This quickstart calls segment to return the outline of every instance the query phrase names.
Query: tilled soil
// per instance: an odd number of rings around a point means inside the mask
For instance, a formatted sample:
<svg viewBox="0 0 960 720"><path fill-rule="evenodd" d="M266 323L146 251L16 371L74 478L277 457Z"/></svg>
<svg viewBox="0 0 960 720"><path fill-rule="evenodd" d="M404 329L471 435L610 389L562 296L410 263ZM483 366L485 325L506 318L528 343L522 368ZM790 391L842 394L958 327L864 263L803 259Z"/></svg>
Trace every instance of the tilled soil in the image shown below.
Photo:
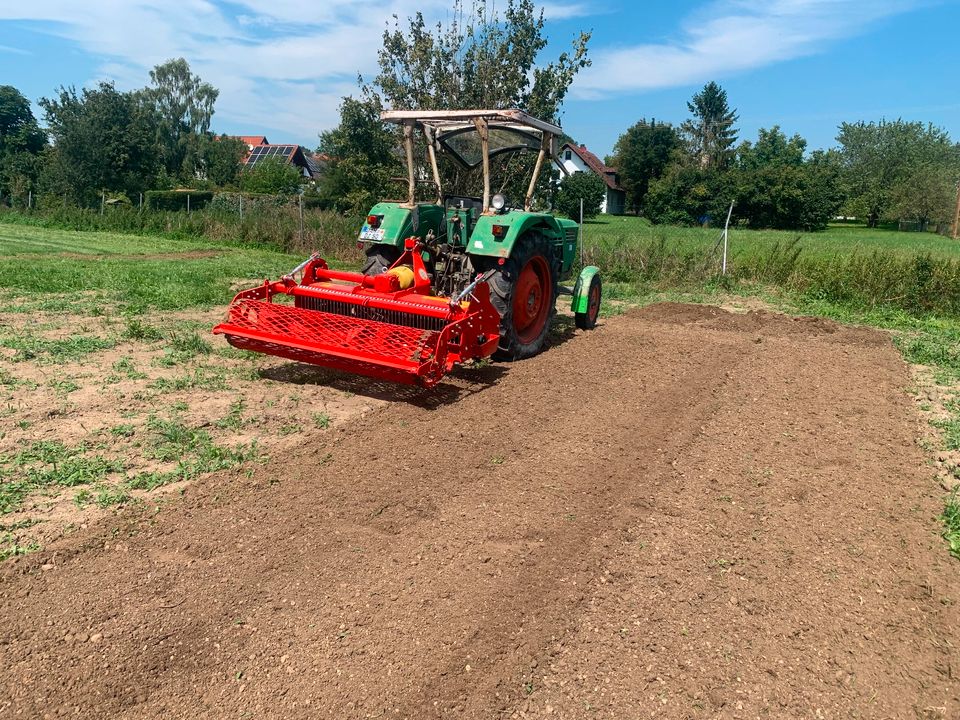
<svg viewBox="0 0 960 720"><path fill-rule="evenodd" d="M917 442L917 418L906 391L910 373L884 334L825 321L667 304L619 316L528 361L462 373L430 394L397 391L393 403L246 476L215 475L157 510L103 520L34 555L6 564L0 589L0 717L171 718L352 718L645 717L950 718L960 716L958 645L960 570L936 534L941 495ZM378 398L391 389L370 387Z"/></svg>

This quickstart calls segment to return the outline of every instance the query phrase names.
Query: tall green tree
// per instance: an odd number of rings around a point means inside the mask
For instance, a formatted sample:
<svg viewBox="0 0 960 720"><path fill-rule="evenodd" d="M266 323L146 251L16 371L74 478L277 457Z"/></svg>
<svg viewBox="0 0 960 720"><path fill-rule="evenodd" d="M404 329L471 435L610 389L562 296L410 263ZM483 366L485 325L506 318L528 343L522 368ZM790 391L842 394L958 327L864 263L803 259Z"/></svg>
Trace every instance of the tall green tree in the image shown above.
<svg viewBox="0 0 960 720"><path fill-rule="evenodd" d="M330 156L330 165L319 190L329 206L343 212L363 213L375 202L389 196L392 185L391 178L403 175L403 166L396 151L397 139L395 132L380 121L381 106L375 97L362 100L346 97L340 107L341 121L338 127L321 134L318 152Z"/></svg>
<svg viewBox="0 0 960 720"><path fill-rule="evenodd" d="M449 24L428 27L421 13L409 19L406 32L396 20L394 27L385 31L379 57L379 72L367 89L385 104L396 109L518 108L546 120L557 120L565 96L576 74L589 64L587 49L590 33L582 31L574 41L572 48L546 64L538 64L538 57L547 45L543 13L532 0L508 0L502 17L492 2L477 0L466 10L462 0L454 0Z"/></svg>
<svg viewBox="0 0 960 720"><path fill-rule="evenodd" d="M735 110L729 107L727 93L716 82L711 81L686 104L692 117L683 123L681 127L691 158L702 168L726 169L732 162L734 155L733 147L736 141L738 132L735 126L738 116Z"/></svg>
<svg viewBox="0 0 960 720"><path fill-rule="evenodd" d="M642 119L630 128L617 140L612 157L608 158L607 164L617 168L621 183L626 191L627 207L639 213L651 181L660 178L666 169L675 150L679 145L679 138L677 132L671 125Z"/></svg>
<svg viewBox="0 0 960 720"><path fill-rule="evenodd" d="M198 159L198 170L202 177L218 187L222 187L235 184L240 176L242 168L241 162L247 154L249 150L246 144L238 138L225 135L218 136L202 135L200 139L197 155Z"/></svg>
<svg viewBox="0 0 960 720"><path fill-rule="evenodd" d="M798 167L802 165L807 144L806 140L797 134L788 139L777 124L769 129L760 128L758 132L758 138L755 144L747 140L743 141L736 150L737 165L740 169L749 170L767 167L776 167L789 166Z"/></svg>
<svg viewBox="0 0 960 720"><path fill-rule="evenodd" d="M606 185L600 177L591 172L576 172L562 180L554 195L554 210L572 219L579 221L580 216L581 200L583 201L583 217L588 218L596 216L600 211L606 191Z"/></svg>
<svg viewBox="0 0 960 720"><path fill-rule="evenodd" d="M161 166L161 153L157 140L158 119L153 108L144 104L137 93L118 92L112 83L102 82L92 89L84 89L79 95L74 88L61 88L55 97L40 100L54 148L44 170L49 189L78 204L90 206L97 204L102 191L132 195L151 188Z"/></svg>
<svg viewBox="0 0 960 720"><path fill-rule="evenodd" d="M489 0L475 0L467 8L462 0L453 0L449 22L428 26L420 12L403 24L398 19L385 30L378 58L379 72L368 82L361 81L361 98L353 101L366 105L361 113L345 100L344 124L321 142L321 150L336 155L331 138L350 136L358 126L370 131L366 118L374 118L381 108L414 109L519 108L545 120L556 120L568 90L579 70L588 65L587 50L590 33L579 33L570 49L545 62L543 56L547 45L543 14L531 0L508 0L502 12ZM379 151L381 133L371 131L370 151L337 158L339 190L344 197L361 198L372 173L379 178L390 164ZM533 161L530 156L494 158L493 176L502 181L496 189L513 198L521 198ZM460 194L478 194L479 173L468 171L441 159L441 171L447 191ZM394 139L390 153L396 152L397 133L386 130ZM543 189L549 183L544 172Z"/></svg>
<svg viewBox="0 0 960 720"><path fill-rule="evenodd" d="M156 111L159 120L158 129L166 172L173 177L192 178L199 160L198 153L202 144L197 140L208 133L219 91L197 75L192 73L188 62L182 57L157 65L150 71L151 85L142 91L143 97Z"/></svg>
<svg viewBox="0 0 960 720"><path fill-rule="evenodd" d="M911 195L916 198L915 208L927 203L920 196L928 195L933 182L941 186L940 193L958 180L958 152L946 131L934 125L899 120L893 121L842 123L839 129L838 137L849 196L848 212L866 219L869 226L876 226L880 221L905 212L916 218L925 213L908 210Z"/></svg>
<svg viewBox="0 0 960 720"><path fill-rule="evenodd" d="M40 154L46 144L46 135L40 128L30 106L30 102L14 86L2 85L0 89L0 196L11 197L17 202L24 202L28 194L35 186L40 166Z"/></svg>

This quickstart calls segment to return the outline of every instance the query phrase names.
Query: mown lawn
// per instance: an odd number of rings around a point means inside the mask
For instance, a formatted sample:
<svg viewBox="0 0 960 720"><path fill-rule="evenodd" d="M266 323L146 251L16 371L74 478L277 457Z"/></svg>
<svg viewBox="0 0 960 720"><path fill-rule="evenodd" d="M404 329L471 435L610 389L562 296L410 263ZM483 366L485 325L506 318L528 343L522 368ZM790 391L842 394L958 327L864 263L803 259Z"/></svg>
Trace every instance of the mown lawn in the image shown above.
<svg viewBox="0 0 960 720"><path fill-rule="evenodd" d="M936 257L960 259L960 242L932 233L915 233L881 229L871 229L855 225L835 225L822 232L802 233L793 231L749 230L731 227L729 239L729 253L731 258L767 255L775 245L784 246L798 238L804 257L829 257L842 254L882 252L905 256L927 251ZM596 244L606 246L639 243L645 245L662 237L673 247L683 251L714 247L723 228L694 228L651 225L646 219L632 216L601 216L585 222L583 230L586 247Z"/></svg>
<svg viewBox="0 0 960 720"><path fill-rule="evenodd" d="M188 240L97 232L77 232L0 223L0 287L5 290L0 306L2 312L28 312L38 309L63 309L77 314L100 315L108 304L115 311L137 314L154 310L179 310L227 303L238 281L256 282L266 277L274 278L298 265L302 258L268 249Z"/></svg>

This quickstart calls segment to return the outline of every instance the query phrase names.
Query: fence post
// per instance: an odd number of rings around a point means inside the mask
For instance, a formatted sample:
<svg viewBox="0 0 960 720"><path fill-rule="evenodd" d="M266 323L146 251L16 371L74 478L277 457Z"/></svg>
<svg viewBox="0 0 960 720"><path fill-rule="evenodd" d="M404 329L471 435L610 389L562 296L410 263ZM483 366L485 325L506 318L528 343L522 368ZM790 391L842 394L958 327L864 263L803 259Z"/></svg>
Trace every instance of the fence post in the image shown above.
<svg viewBox="0 0 960 720"><path fill-rule="evenodd" d="M242 223L243 217L243 198L241 193L239 196L239 214L240 220Z"/></svg>
<svg viewBox="0 0 960 720"><path fill-rule="evenodd" d="M581 270L584 265L584 250L583 227L583 197L580 200L580 218L579 230L580 238L579 236L580 254L580 258Z"/></svg>
<svg viewBox="0 0 960 720"><path fill-rule="evenodd" d="M723 249L722 270L722 274L726 276L727 268L728 236L728 230L734 204L732 200L728 212L723 233Z"/></svg>
<svg viewBox="0 0 960 720"><path fill-rule="evenodd" d="M960 183L957 184L957 198L954 217L952 225L951 234L952 239L957 240L960 232Z"/></svg>
<svg viewBox="0 0 960 720"><path fill-rule="evenodd" d="M303 240L304 221L303 218L303 196L302 192L298 195L299 201L299 239L302 246Z"/></svg>
<svg viewBox="0 0 960 720"><path fill-rule="evenodd" d="M139 193L139 203L138 212L142 213L143 201L143 192Z"/></svg>
<svg viewBox="0 0 960 720"><path fill-rule="evenodd" d="M105 200L105 192L102 192L101 201L100 215L102 216L104 214Z"/></svg>
<svg viewBox="0 0 960 720"><path fill-rule="evenodd" d="M191 197L189 193L187 195L187 207L188 217L191 213Z"/></svg>
<svg viewBox="0 0 960 720"><path fill-rule="evenodd" d="M28 191L28 210L32 210L32 189Z"/></svg>

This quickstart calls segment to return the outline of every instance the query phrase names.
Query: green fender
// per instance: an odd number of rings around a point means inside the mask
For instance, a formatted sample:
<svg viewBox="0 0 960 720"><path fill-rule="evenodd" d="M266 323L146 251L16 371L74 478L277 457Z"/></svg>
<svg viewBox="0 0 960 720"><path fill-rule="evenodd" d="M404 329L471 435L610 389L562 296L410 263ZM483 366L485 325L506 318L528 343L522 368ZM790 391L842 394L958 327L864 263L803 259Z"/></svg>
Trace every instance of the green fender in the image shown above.
<svg viewBox="0 0 960 720"><path fill-rule="evenodd" d="M440 236L445 223L445 213L443 208L435 204L422 203L413 208L403 206L399 203L382 202L373 206L367 214L382 216L379 228L373 229L365 222L359 233L359 241L395 246L399 248L403 248L403 241L408 237L414 236L424 239L429 230L433 230L435 236Z"/></svg>
<svg viewBox="0 0 960 720"><path fill-rule="evenodd" d="M573 290L573 297L571 305L571 310L575 313L587 313L589 298L588 296L590 284L593 277L599 274L599 268L595 266L586 266L580 272Z"/></svg>
<svg viewBox="0 0 960 720"><path fill-rule="evenodd" d="M549 214L520 211L511 211L500 215L481 215L477 219L467 247L467 252L475 255L499 257L510 257L514 245L518 238L530 230L538 229L548 237L556 239L563 236L564 230L556 218ZM495 225L506 226L507 230L502 238L496 238L492 232Z"/></svg>

